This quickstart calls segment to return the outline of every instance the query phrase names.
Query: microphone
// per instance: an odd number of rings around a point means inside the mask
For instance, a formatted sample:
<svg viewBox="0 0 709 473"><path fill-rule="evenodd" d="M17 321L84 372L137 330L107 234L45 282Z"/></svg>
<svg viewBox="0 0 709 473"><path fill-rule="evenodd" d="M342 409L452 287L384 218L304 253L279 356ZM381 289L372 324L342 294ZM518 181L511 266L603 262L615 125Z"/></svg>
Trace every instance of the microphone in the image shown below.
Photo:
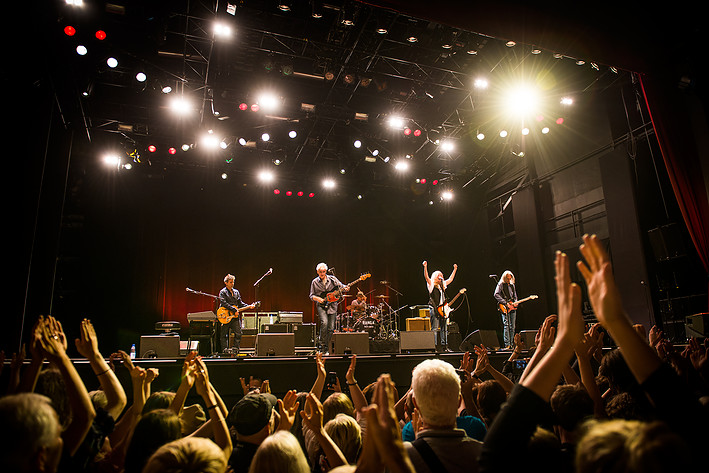
<svg viewBox="0 0 709 473"><path fill-rule="evenodd" d="M271 274L272 274L273 270L274 269L270 268L269 269L268 273Z"/></svg>
<svg viewBox="0 0 709 473"><path fill-rule="evenodd" d="M383 280L379 282L381 283L379 284L388 285L389 283L389 281Z"/></svg>
<svg viewBox="0 0 709 473"><path fill-rule="evenodd" d="M487 277L491 278L496 279L499 277L497 275L493 274L492 274Z"/></svg>
<svg viewBox="0 0 709 473"><path fill-rule="evenodd" d="M326 271L328 275L329 274L334 274L335 268L333 267L331 268L330 268Z"/></svg>

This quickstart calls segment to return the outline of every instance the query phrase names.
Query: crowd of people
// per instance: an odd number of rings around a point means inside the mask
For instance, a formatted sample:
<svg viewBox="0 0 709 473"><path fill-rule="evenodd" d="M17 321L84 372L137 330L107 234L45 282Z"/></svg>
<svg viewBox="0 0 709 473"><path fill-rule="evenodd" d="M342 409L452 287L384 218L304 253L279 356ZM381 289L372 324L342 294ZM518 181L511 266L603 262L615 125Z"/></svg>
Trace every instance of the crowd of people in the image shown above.
<svg viewBox="0 0 709 473"><path fill-rule="evenodd" d="M525 348L515 335L513 352L500 371L490 364L485 346L463 354L458 368L435 356L416 365L409 380L393 380L386 372L371 380L356 379L356 355L352 355L343 386L326 387L326 358L316 354L312 389L307 392L272 393L268 382L256 379L241 380L244 395L232 406L227 406L210 380L206 362L194 353L186 355L175 392L150 390L159 371L136 366L124 351L105 359L90 320L83 320L75 344L78 353L87 359L101 388L89 393L67 353L69 343L59 320L41 316L34 326L27 352L12 356L7 393L0 398L0 470L4 472L292 472L301 473L382 472L487 472L528 470L554 472L636 472L701 471L707 464L709 389L709 342L692 340L681 350L669 343L659 329L634 326L625 313L607 253L596 237L586 235L580 248L584 260L577 263L599 324L587 327L581 314L581 287L570 280L569 260L563 252L555 255L557 313L546 318L538 331L534 346ZM116 374L115 369L127 369L132 383L130 401ZM193 388L202 402L185 406ZM401 393L395 386L409 386Z"/></svg>

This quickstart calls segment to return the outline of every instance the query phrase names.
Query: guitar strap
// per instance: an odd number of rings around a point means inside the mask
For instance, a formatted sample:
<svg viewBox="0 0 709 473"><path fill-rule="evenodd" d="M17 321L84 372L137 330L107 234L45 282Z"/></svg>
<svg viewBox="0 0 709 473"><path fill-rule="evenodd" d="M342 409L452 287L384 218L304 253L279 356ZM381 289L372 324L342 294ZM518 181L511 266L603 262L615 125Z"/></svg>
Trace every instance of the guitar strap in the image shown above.
<svg viewBox="0 0 709 473"><path fill-rule="evenodd" d="M411 443L427 465L430 471L433 472L447 473L446 469L439 458L429 444L425 440L422 436Z"/></svg>

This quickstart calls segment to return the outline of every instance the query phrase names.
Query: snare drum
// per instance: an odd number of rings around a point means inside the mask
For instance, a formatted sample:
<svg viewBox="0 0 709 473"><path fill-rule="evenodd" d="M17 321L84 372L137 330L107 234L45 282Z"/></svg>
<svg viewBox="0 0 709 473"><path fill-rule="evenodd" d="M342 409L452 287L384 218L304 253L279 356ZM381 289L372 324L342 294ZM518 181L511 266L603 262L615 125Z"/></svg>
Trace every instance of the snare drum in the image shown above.
<svg viewBox="0 0 709 473"><path fill-rule="evenodd" d="M380 318L380 311L379 307L375 306L368 306L367 309L367 316L371 318L378 319Z"/></svg>

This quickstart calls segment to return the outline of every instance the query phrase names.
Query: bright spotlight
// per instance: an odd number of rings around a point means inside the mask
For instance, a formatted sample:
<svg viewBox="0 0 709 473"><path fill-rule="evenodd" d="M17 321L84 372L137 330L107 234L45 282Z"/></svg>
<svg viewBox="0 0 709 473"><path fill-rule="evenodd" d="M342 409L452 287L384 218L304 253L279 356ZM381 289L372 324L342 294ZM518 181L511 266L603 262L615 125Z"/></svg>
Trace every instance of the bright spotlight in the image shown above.
<svg viewBox="0 0 709 473"><path fill-rule="evenodd" d="M185 115L191 111L191 103L186 98L182 97L174 97L170 104L171 109L176 113L181 115Z"/></svg>
<svg viewBox="0 0 709 473"><path fill-rule="evenodd" d="M489 83L487 79L481 78L479 78L474 81L474 87L478 89L486 89L489 87Z"/></svg>
<svg viewBox="0 0 709 473"><path fill-rule="evenodd" d="M484 133L480 132L476 135L476 136L478 140L482 141L483 139L484 141L485 137Z"/></svg>
<svg viewBox="0 0 709 473"><path fill-rule="evenodd" d="M259 107L267 111L272 111L278 108L279 104L279 98L275 95L271 93L265 93L260 95L257 101Z"/></svg>
<svg viewBox="0 0 709 473"><path fill-rule="evenodd" d="M225 172L224 171L221 175L222 180L226 180L228 178L228 174Z"/></svg>
<svg viewBox="0 0 709 473"><path fill-rule="evenodd" d="M115 154L109 154L105 156L104 156L103 160L106 165L111 166L119 166L121 161L119 155Z"/></svg>
<svg viewBox="0 0 709 473"><path fill-rule="evenodd" d="M563 105L572 105L573 103L573 99L569 97L563 97L560 102L562 106Z"/></svg>
<svg viewBox="0 0 709 473"><path fill-rule="evenodd" d="M394 116L389 118L388 123L390 127L395 128L403 128L404 124L404 120L400 117Z"/></svg>
<svg viewBox="0 0 709 473"><path fill-rule="evenodd" d="M297 132L295 130L291 130L289 133L289 137L293 139L297 137Z"/></svg>
<svg viewBox="0 0 709 473"><path fill-rule="evenodd" d="M539 101L537 91L530 87L526 86L519 86L508 93L505 104L508 111L510 113L517 116L523 116L532 113L536 113Z"/></svg>
<svg viewBox="0 0 709 473"><path fill-rule="evenodd" d="M112 68L116 68L118 65L118 61L116 58L110 57L109 57L106 62L109 67Z"/></svg>
<svg viewBox="0 0 709 473"><path fill-rule="evenodd" d="M444 152L448 153L452 152L455 148L455 146L453 142L449 140L445 140L440 144L441 148Z"/></svg>
<svg viewBox="0 0 709 473"><path fill-rule="evenodd" d="M324 188L329 189L333 189L335 186L335 181L331 179L325 179L322 184Z"/></svg>
<svg viewBox="0 0 709 473"><path fill-rule="evenodd" d="M340 170L340 174L344 175L346 173L346 169L345 168L341 168Z"/></svg>
<svg viewBox="0 0 709 473"><path fill-rule="evenodd" d="M508 136L508 132L505 130L501 130L499 134L500 137L503 138L507 137Z"/></svg>
<svg viewBox="0 0 709 473"><path fill-rule="evenodd" d="M521 134L525 136L529 135L530 131L530 129L525 127L525 128L522 129Z"/></svg>
<svg viewBox="0 0 709 473"><path fill-rule="evenodd" d="M136 80L139 82L145 82L147 79L146 73L140 72L136 74Z"/></svg>
<svg viewBox="0 0 709 473"><path fill-rule="evenodd" d="M449 201L453 199L453 193L450 191L444 191L443 193L442 191L441 198L444 200Z"/></svg>
<svg viewBox="0 0 709 473"><path fill-rule="evenodd" d="M362 144L360 140L355 140L353 144L355 148L361 148Z"/></svg>
<svg viewBox="0 0 709 473"><path fill-rule="evenodd" d="M226 38L231 37L232 31L230 26L223 23L215 23L213 31L216 37Z"/></svg>
<svg viewBox="0 0 709 473"><path fill-rule="evenodd" d="M210 149L214 149L218 148L220 140L215 136L212 130L209 130L202 138L201 142L204 147Z"/></svg>
<svg viewBox="0 0 709 473"><path fill-rule="evenodd" d="M263 182L268 183L272 182L274 180L274 176L272 172L268 171L263 171L258 175L259 179Z"/></svg>
<svg viewBox="0 0 709 473"><path fill-rule="evenodd" d="M544 134L548 134L550 130L549 127L543 127L541 131L543 135Z"/></svg>
<svg viewBox="0 0 709 473"><path fill-rule="evenodd" d="M181 148L183 152L189 151L191 147L189 144L183 144Z"/></svg>
<svg viewBox="0 0 709 473"><path fill-rule="evenodd" d="M248 141L244 138L242 137L238 139L238 143L242 146L246 146L247 142Z"/></svg>
<svg viewBox="0 0 709 473"><path fill-rule="evenodd" d="M270 135L267 133L263 133L261 136L262 141L267 142L270 140Z"/></svg>
<svg viewBox="0 0 709 473"><path fill-rule="evenodd" d="M82 56L86 55L88 52L87 48L86 47L82 45L78 45L76 49L77 53L78 54Z"/></svg>
<svg viewBox="0 0 709 473"><path fill-rule="evenodd" d="M165 94L168 94L172 92L172 87L168 85L162 87L161 91Z"/></svg>
<svg viewBox="0 0 709 473"><path fill-rule="evenodd" d="M401 160L395 164L395 169L399 170L400 171L405 171L409 169L409 165L407 161Z"/></svg>

